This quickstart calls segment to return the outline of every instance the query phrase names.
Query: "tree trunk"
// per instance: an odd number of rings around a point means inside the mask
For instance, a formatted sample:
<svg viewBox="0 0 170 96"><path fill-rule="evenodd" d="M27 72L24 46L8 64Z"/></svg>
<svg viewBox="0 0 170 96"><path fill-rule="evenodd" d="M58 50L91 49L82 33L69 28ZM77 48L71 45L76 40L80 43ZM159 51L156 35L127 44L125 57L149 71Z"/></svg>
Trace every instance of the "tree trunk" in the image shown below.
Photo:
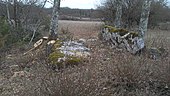
<svg viewBox="0 0 170 96"><path fill-rule="evenodd" d="M13 6L14 14L14 22L15 20L14 28L17 29L17 0L14 0L14 8Z"/></svg>
<svg viewBox="0 0 170 96"><path fill-rule="evenodd" d="M49 34L49 39L48 37L49 42L47 43L46 50L46 55L49 56L49 55L52 51L52 48L54 43L50 43L51 40L56 40L58 36L58 20L59 14L60 4L60 0L54 0L53 11L51 21L50 29Z"/></svg>
<svg viewBox="0 0 170 96"><path fill-rule="evenodd" d="M144 37L147 30L148 24L148 20L150 12L151 0L145 0L143 4L142 9L141 17L139 25L139 37L143 39L144 41Z"/></svg>
<svg viewBox="0 0 170 96"><path fill-rule="evenodd" d="M53 40L57 39L58 35L58 20L59 14L60 4L60 0L54 0L53 11L52 15L50 28L49 35L49 40Z"/></svg>
<svg viewBox="0 0 170 96"><path fill-rule="evenodd" d="M6 0L6 6L7 16L8 22L10 26L12 25L10 20L10 16L9 7L9 2L10 1Z"/></svg>
<svg viewBox="0 0 170 96"><path fill-rule="evenodd" d="M121 27L122 17L121 19L122 15L122 0L117 0L115 1L116 7L116 12L115 25L116 28L120 28Z"/></svg>

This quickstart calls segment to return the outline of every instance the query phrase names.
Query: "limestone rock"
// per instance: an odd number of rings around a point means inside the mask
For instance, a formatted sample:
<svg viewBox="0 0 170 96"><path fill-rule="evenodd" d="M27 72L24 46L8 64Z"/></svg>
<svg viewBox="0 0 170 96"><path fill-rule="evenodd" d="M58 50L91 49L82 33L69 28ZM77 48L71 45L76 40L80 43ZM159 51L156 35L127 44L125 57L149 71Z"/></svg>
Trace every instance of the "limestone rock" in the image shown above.
<svg viewBox="0 0 170 96"><path fill-rule="evenodd" d="M62 54L63 52L65 55L76 56L85 56L85 57L91 54L89 53L90 49L85 46L81 41L81 43L76 41L67 41L69 42L64 42L63 46L62 46L59 48Z"/></svg>
<svg viewBox="0 0 170 96"><path fill-rule="evenodd" d="M122 48L122 49L126 49L129 52L133 54L137 54L136 53L144 48L144 41L141 37L140 39L139 36L137 32L131 32L125 29L119 28L117 28L110 26L105 25L101 33L99 33L103 35L100 37L104 37L102 39L106 41L112 45L112 48L119 47L119 49L121 44Z"/></svg>
<svg viewBox="0 0 170 96"><path fill-rule="evenodd" d="M76 42L84 44L86 43L86 39L80 38L82 39L80 39Z"/></svg>

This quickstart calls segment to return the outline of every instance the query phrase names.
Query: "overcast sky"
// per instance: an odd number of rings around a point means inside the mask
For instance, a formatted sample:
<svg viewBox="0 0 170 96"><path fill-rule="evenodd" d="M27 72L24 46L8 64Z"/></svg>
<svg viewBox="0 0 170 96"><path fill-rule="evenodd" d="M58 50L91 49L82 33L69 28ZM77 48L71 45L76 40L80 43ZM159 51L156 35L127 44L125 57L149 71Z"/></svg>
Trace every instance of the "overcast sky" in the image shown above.
<svg viewBox="0 0 170 96"><path fill-rule="evenodd" d="M74 8L85 9L89 9L93 8L93 9L97 7L95 6L101 2L99 1L103 1L101 0L61 0L61 7L67 7ZM50 7L51 7L51 4L48 4L45 6Z"/></svg>
<svg viewBox="0 0 170 96"><path fill-rule="evenodd" d="M101 4L99 3L105 0L61 0L61 7L67 7L74 8L85 9L89 9L94 8L92 9L96 8L96 5ZM47 4L46 7L51 7L51 4ZM166 0L169 1L170 4L170 0Z"/></svg>

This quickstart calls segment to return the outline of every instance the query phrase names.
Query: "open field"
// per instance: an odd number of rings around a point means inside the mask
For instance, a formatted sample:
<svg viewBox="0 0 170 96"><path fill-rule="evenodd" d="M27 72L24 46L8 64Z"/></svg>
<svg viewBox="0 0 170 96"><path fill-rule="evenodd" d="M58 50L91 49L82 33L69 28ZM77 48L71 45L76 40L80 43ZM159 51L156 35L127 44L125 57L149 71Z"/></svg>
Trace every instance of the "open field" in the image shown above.
<svg viewBox="0 0 170 96"><path fill-rule="evenodd" d="M102 24L103 24L102 22L92 21L74 21L60 20L59 23L59 27L60 31L62 29L68 29L68 31L72 33L74 36L74 38L78 39L82 38L86 39L91 38L96 38L98 35L98 33L101 29Z"/></svg>
<svg viewBox="0 0 170 96"><path fill-rule="evenodd" d="M83 38L87 39L89 38L96 37L94 38L98 37L98 34L101 30L102 24L104 24L103 22L91 21L74 21L60 20L59 23L59 29L61 32L61 29L66 29L64 30L68 29L68 31L74 35L74 38L79 38L77 39ZM170 31L169 30L165 30L153 29L152 31L150 28L146 34L146 38L145 36L146 40L148 40L163 39L167 41L170 41L170 35ZM168 45L170 45L170 42L169 43Z"/></svg>
<svg viewBox="0 0 170 96"><path fill-rule="evenodd" d="M56 72L50 69L47 65L44 51L40 51L40 53L36 53L36 51L31 54L23 57L21 52L13 55L10 51L6 56L0 67L0 96L63 96L170 96L170 57L169 55L163 58L156 60L148 59L147 55L135 56L124 51L112 49L103 41L97 39L96 41L91 41L87 42L87 46L91 49L91 55L83 62L77 66L64 69L60 71ZM72 36L76 39L82 38L86 39L97 38L98 34L101 30L102 22L64 21L60 21L60 30L63 28L65 31L68 27L68 31L74 35ZM170 53L170 31L154 30L149 30L146 36L146 41L147 48L152 47L163 47ZM15 73L19 71L21 73Z"/></svg>
<svg viewBox="0 0 170 96"><path fill-rule="evenodd" d="M146 42L146 46L149 47L163 47L170 51L170 31L168 30L157 30L159 29L155 30L150 30L150 28L146 34L146 38L145 36Z"/></svg>
<svg viewBox="0 0 170 96"><path fill-rule="evenodd" d="M59 29L61 33L61 29L63 29L67 30L72 34L74 39L78 39L83 38L83 39L96 38L98 37L98 34L101 30L102 24L104 24L103 22L87 21L74 21L60 20L59 23ZM159 47L163 46L159 44L163 44L167 48L169 48L170 44L170 31L168 30L162 30L156 29L152 30L150 28L146 34L146 38L145 36L147 46L152 47Z"/></svg>

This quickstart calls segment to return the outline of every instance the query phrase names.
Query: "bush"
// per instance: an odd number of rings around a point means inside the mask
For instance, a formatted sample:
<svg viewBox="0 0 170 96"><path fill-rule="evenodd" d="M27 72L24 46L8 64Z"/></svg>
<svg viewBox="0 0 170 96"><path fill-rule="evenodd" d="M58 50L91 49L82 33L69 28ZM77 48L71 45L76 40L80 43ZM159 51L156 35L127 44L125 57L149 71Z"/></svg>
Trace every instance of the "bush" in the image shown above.
<svg viewBox="0 0 170 96"><path fill-rule="evenodd" d="M42 34L40 32L36 32L34 38L33 37L33 42L35 42L42 38ZM26 36L22 38L22 41L27 42L29 42L31 39L33 35L33 33L31 33Z"/></svg>
<svg viewBox="0 0 170 96"><path fill-rule="evenodd" d="M5 18L4 17L0 17L0 48L1 48L5 46L5 42L6 42L8 37L10 33L9 30L9 26Z"/></svg>
<svg viewBox="0 0 170 96"><path fill-rule="evenodd" d="M5 18L4 17L0 17L0 35L5 36L7 34L9 34L9 26Z"/></svg>

